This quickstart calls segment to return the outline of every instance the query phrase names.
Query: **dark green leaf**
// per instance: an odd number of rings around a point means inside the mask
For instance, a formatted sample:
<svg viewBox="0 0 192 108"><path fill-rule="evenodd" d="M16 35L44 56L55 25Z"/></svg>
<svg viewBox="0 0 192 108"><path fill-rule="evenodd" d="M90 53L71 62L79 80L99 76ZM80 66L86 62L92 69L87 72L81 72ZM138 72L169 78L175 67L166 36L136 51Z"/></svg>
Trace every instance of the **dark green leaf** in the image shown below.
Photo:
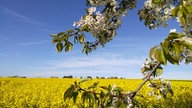
<svg viewBox="0 0 192 108"><path fill-rule="evenodd" d="M64 32L61 32L56 35L58 36L63 35L67 33Z"/></svg>
<svg viewBox="0 0 192 108"><path fill-rule="evenodd" d="M57 42L56 48L58 52L61 52L63 49L63 45L60 41L58 44Z"/></svg>
<svg viewBox="0 0 192 108"><path fill-rule="evenodd" d="M178 64L179 62L180 61L174 58L174 57L169 54L165 54L165 58L172 64Z"/></svg>
<svg viewBox="0 0 192 108"><path fill-rule="evenodd" d="M168 90L170 94L171 92L171 95L174 95L173 91L170 87Z"/></svg>
<svg viewBox="0 0 192 108"><path fill-rule="evenodd" d="M68 29L67 32L69 34L70 34L74 31L72 29Z"/></svg>
<svg viewBox="0 0 192 108"><path fill-rule="evenodd" d="M65 52L68 52L69 50L69 45L66 45L65 48Z"/></svg>
<svg viewBox="0 0 192 108"><path fill-rule="evenodd" d="M100 94L100 98L104 98L105 97L105 93L101 90Z"/></svg>
<svg viewBox="0 0 192 108"><path fill-rule="evenodd" d="M72 96L73 98L73 102L76 103L76 100L78 95L78 91L74 91L76 92L73 92Z"/></svg>
<svg viewBox="0 0 192 108"><path fill-rule="evenodd" d="M65 102L67 98L68 99L69 97L69 99L73 96L73 92L75 89L74 85L72 85L65 91L64 96L64 100Z"/></svg>
<svg viewBox="0 0 192 108"><path fill-rule="evenodd" d="M118 100L116 106L116 108L127 108L124 102L120 100Z"/></svg>
<svg viewBox="0 0 192 108"><path fill-rule="evenodd" d="M89 32L89 25L87 24L83 26L82 30L88 32Z"/></svg>
<svg viewBox="0 0 192 108"><path fill-rule="evenodd" d="M100 88L107 90L108 90L107 86L100 86Z"/></svg>
<svg viewBox="0 0 192 108"><path fill-rule="evenodd" d="M165 41L161 43L161 46L164 52L167 54L169 53L169 43L171 42L167 41Z"/></svg>
<svg viewBox="0 0 192 108"><path fill-rule="evenodd" d="M182 37L177 33L175 32L171 32L167 38L166 37L165 41L168 41Z"/></svg>
<svg viewBox="0 0 192 108"><path fill-rule="evenodd" d="M96 82L92 85L88 87L88 89L95 88L96 88L99 83L99 81Z"/></svg>
<svg viewBox="0 0 192 108"><path fill-rule="evenodd" d="M87 99L88 99L87 92L83 92L81 98L83 101L84 104Z"/></svg>
<svg viewBox="0 0 192 108"><path fill-rule="evenodd" d="M77 44L79 40L77 36L75 36L74 39L74 43Z"/></svg>

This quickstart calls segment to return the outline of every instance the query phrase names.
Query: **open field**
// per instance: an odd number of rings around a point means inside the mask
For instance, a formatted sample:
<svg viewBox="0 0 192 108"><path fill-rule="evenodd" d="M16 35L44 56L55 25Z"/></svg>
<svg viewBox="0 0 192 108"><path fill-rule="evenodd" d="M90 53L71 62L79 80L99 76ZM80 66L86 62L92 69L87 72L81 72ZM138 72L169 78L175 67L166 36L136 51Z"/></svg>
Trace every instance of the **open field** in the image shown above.
<svg viewBox="0 0 192 108"><path fill-rule="evenodd" d="M73 104L72 100L70 100L66 102L63 101L63 95L65 90L75 81L79 81L81 79L70 79L48 78L0 78L0 108L38 108L71 108ZM147 84L141 89L139 93L144 95L144 98L139 98L141 97L136 98L141 102L142 107L150 108L152 107L159 108L192 108L192 81L170 81L171 84L174 92L174 96L170 97L168 96L166 100L162 98L158 100L154 97L149 97L147 93L151 90L147 87ZM134 90L142 81L143 80L138 80L118 79L94 79L91 81L85 82L83 86L87 86L94 82L99 80L100 81L99 85L101 86L111 84L115 84L121 87L125 89L123 90L129 91ZM79 102L75 103L79 105ZM77 106L73 106L74 108Z"/></svg>

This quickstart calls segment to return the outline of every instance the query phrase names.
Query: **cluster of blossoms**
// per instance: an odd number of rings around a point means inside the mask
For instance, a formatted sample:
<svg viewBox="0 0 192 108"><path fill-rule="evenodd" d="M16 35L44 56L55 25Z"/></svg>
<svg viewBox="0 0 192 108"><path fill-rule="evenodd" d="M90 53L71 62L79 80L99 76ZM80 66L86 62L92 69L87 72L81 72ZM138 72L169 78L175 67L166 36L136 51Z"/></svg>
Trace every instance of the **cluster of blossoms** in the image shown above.
<svg viewBox="0 0 192 108"><path fill-rule="evenodd" d="M115 90L116 86L117 88L116 84L114 84L111 90L110 94L113 96L114 96L112 100L112 107L110 108L117 108L115 107L117 103L119 98L115 97L117 94L117 92ZM127 108L132 108L134 106L131 98L130 97L130 93L132 92L128 92L127 91L126 96L124 99L127 101L123 101L126 103Z"/></svg>
<svg viewBox="0 0 192 108"><path fill-rule="evenodd" d="M151 20L153 21L149 22L151 24L148 24L150 28L156 28L161 25L167 26L167 22L171 17L171 12L175 7L173 1L174 0L166 0L166 2L164 1L166 3L162 3L161 5L157 3L157 4L152 2L152 0L147 0L144 4L143 12L141 11L139 11L143 14L140 14L140 16L146 18L144 11L145 13L147 9L148 13L146 13L150 16L146 16ZM155 18L156 22L152 20L154 20Z"/></svg>
<svg viewBox="0 0 192 108"><path fill-rule="evenodd" d="M96 9L96 7L92 7L88 9L88 14L81 18L82 19L78 22L75 22L74 25L75 26L79 27L80 25L83 29L83 27L87 26L89 31L93 36L97 36L99 32L104 31L111 32L108 30L108 26L109 25L105 24L106 20L105 16L98 11L95 13Z"/></svg>
<svg viewBox="0 0 192 108"><path fill-rule="evenodd" d="M97 39L102 38L102 42L100 41L101 46L106 43L113 39L113 38L116 34L116 31L120 26L122 22L122 17L126 14L127 10L121 11L120 7L117 1L115 0L89 0L91 7L87 9L87 14L86 14L82 17L81 18L78 22L74 22L73 26L82 28L86 28L85 32L86 31L88 32ZM103 5L108 6L100 12L101 11L97 11L97 7L101 6ZM101 8L98 9L101 10Z"/></svg>
<svg viewBox="0 0 192 108"><path fill-rule="evenodd" d="M98 6L105 5L110 2L110 4L115 5L117 4L117 1L115 0L89 0L90 4L94 6Z"/></svg>
<svg viewBox="0 0 192 108"><path fill-rule="evenodd" d="M149 96L153 96L156 95L157 96L157 100L161 98L162 96L166 96L166 94L171 93L173 96L172 87L170 83L170 81L166 81L162 78L160 78L160 82L150 82L148 86L149 87L154 89L148 93ZM158 89L159 91L160 92L157 91Z"/></svg>

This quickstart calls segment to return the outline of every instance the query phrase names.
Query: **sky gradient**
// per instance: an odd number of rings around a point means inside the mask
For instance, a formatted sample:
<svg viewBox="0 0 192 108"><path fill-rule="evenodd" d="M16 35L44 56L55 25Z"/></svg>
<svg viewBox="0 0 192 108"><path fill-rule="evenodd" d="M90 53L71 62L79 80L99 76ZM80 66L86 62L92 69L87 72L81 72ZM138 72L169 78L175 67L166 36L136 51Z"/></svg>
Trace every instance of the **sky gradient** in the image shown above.
<svg viewBox="0 0 192 108"><path fill-rule="evenodd" d="M175 20L169 22L169 26L166 28L161 27L155 30L150 30L144 26L143 22L140 22L137 13L138 9L142 7L143 2L139 2L136 9L128 12L128 16L123 17L123 23L115 38L103 48L99 48L95 51L87 56L81 52L82 46L78 45L75 46L72 52L64 53L65 52L57 53L55 46L51 43L52 39L49 35L53 33L57 33L72 28L73 22L79 20L85 13L86 6L84 0L56 0L58 1L48 0L1 0L0 3L0 76L12 76L14 75L32 77L46 77L55 76L62 77L66 75L72 75L76 77L99 76L109 77L113 76L131 78L143 78L140 70L142 65L148 57L149 49L158 44L168 35L170 29L176 28L177 31L181 31ZM191 64L187 65L183 64L176 66L169 64L164 69L163 78L174 79L192 79L192 68Z"/></svg>

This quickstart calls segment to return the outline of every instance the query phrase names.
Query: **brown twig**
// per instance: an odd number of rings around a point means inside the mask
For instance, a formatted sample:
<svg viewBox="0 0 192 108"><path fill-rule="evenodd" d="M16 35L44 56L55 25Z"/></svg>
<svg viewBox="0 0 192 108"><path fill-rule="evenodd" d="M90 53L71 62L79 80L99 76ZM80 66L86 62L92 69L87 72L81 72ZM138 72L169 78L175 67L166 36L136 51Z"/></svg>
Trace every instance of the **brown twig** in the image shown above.
<svg viewBox="0 0 192 108"><path fill-rule="evenodd" d="M158 62L147 76L148 77L145 77L144 81L140 84L138 88L134 91L133 92L131 96L131 99L133 99L137 93L148 80L149 82L149 80L152 75L160 65L162 63Z"/></svg>

